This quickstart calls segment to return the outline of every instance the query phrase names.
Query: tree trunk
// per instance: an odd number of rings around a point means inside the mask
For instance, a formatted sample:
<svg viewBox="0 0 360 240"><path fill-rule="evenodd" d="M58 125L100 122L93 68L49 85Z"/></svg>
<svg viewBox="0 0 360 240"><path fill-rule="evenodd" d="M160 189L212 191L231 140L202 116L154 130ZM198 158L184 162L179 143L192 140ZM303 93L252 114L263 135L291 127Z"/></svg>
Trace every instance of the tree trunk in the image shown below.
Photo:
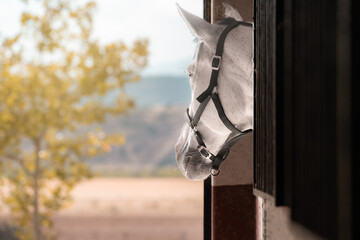
<svg viewBox="0 0 360 240"><path fill-rule="evenodd" d="M33 203L34 207L33 214L33 228L35 236L35 240L42 240L41 225L39 215L39 184L38 182L39 178L40 162L39 155L40 147L40 143L39 139L35 139L34 141L35 149L35 168L33 176L34 178L34 196Z"/></svg>

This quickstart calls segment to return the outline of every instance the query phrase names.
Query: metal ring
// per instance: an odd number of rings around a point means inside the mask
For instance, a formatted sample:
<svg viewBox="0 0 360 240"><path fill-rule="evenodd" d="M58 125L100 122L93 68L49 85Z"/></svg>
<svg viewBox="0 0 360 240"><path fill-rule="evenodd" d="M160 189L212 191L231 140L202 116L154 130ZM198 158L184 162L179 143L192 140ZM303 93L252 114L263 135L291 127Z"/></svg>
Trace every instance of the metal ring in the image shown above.
<svg viewBox="0 0 360 240"><path fill-rule="evenodd" d="M211 169L210 173L211 173L212 176L215 176L219 175L220 171L219 169Z"/></svg>

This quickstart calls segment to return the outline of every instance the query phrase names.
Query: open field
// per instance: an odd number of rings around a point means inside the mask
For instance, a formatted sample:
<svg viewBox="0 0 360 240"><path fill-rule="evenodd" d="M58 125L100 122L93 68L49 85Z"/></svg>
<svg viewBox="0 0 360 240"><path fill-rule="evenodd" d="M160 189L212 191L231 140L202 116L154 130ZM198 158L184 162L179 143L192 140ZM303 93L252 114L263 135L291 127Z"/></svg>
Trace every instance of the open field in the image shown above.
<svg viewBox="0 0 360 240"><path fill-rule="evenodd" d="M191 182L182 178L98 178L79 184L73 191L74 202L69 208L65 209L55 216L54 221L59 240L138 240L142 239L149 240L188 240L202 239L202 182Z"/></svg>

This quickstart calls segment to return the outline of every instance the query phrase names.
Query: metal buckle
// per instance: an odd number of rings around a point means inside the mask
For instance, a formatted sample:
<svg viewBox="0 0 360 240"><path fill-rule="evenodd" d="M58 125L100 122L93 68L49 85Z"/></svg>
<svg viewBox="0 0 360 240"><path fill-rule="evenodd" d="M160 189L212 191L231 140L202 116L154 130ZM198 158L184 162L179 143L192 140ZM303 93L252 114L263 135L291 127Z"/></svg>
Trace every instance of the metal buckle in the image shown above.
<svg viewBox="0 0 360 240"><path fill-rule="evenodd" d="M212 64L210 65L212 65L212 69L215 70L219 70L220 65L221 61L221 56L217 56L215 55L212 60Z"/></svg>
<svg viewBox="0 0 360 240"><path fill-rule="evenodd" d="M200 147L198 149L199 153L204 157L207 159L211 160L211 158L212 154L207 150L205 146L200 145Z"/></svg>

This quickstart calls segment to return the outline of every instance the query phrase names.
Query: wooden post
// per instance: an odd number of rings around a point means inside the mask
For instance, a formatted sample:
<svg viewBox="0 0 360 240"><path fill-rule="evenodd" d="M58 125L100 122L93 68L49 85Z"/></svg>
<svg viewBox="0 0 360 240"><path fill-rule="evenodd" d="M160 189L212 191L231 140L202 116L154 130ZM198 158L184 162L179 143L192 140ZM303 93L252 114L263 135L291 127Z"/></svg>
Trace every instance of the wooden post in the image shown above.
<svg viewBox="0 0 360 240"><path fill-rule="evenodd" d="M238 10L244 20L244 21L253 22L253 0L226 0L224 1L230 4ZM211 3L211 22L214 23L219 20L225 17L224 16L223 0L212 0Z"/></svg>
<svg viewBox="0 0 360 240"><path fill-rule="evenodd" d="M260 239L260 225L257 221L261 222L257 216L260 215L258 200L253 194L253 133L246 136L233 147L228 157L221 165L221 173L217 176L212 178L212 240L238 240L245 239L247 240ZM228 3L237 8L244 21L253 22L253 0L227 0ZM224 1L213 0L211 6L211 16L212 24L224 17L224 9L222 3Z"/></svg>

